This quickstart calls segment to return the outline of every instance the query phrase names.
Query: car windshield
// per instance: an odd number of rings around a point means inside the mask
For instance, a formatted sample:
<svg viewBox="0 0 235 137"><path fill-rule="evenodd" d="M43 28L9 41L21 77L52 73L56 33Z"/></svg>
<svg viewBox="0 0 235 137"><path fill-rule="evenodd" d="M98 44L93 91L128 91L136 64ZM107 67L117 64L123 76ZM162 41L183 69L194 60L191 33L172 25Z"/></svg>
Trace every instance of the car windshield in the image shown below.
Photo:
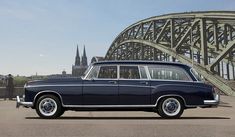
<svg viewBox="0 0 235 137"><path fill-rule="evenodd" d="M204 81L203 75L202 77L195 69L191 68L191 71L195 77L198 81Z"/></svg>

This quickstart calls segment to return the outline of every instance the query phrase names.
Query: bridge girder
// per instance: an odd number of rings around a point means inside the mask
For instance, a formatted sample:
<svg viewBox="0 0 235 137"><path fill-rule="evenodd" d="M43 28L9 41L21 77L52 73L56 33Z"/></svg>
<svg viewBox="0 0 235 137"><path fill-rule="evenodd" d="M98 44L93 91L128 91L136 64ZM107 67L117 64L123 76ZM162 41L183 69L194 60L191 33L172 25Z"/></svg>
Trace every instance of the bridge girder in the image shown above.
<svg viewBox="0 0 235 137"><path fill-rule="evenodd" d="M228 84L227 80L235 80L234 68L235 58L235 12L224 12L214 11L212 12L202 12L184 13L172 14L149 18L138 22L128 27L118 35L111 45L105 57L106 60L150 60L173 61L176 59L181 62L190 65L194 64L194 68L209 81L220 89L220 90L229 95L235 95L234 89Z"/></svg>

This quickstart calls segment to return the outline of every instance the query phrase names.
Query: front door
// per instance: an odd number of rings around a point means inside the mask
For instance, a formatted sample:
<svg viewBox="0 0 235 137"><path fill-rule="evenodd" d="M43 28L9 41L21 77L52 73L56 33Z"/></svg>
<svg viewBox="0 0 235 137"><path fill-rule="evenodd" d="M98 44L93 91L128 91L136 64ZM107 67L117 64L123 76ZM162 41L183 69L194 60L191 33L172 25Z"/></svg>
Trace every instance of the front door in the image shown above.
<svg viewBox="0 0 235 137"><path fill-rule="evenodd" d="M84 79L83 86L83 104L86 105L117 105L119 101L118 100L118 89L117 70L117 66L94 66L93 68L87 77L85 81Z"/></svg>
<svg viewBox="0 0 235 137"><path fill-rule="evenodd" d="M119 87L119 95L120 105L149 105L150 103L150 83L147 77L145 69L143 66L120 66L120 70Z"/></svg>

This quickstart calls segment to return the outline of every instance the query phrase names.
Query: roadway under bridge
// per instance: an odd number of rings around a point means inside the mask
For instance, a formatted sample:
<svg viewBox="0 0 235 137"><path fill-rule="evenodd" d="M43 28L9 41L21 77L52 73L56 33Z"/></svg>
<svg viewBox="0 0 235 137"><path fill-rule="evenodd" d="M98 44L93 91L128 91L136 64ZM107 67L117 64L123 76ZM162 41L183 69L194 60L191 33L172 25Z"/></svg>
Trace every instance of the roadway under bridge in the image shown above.
<svg viewBox="0 0 235 137"><path fill-rule="evenodd" d="M112 43L105 57L105 60L145 60L168 61L178 61L193 66L198 72L201 75L223 92L228 95L235 96L235 68L234 70L235 60L235 11L208 11L206 12L198 12L180 13L170 14L148 18L133 24L121 32Z"/></svg>

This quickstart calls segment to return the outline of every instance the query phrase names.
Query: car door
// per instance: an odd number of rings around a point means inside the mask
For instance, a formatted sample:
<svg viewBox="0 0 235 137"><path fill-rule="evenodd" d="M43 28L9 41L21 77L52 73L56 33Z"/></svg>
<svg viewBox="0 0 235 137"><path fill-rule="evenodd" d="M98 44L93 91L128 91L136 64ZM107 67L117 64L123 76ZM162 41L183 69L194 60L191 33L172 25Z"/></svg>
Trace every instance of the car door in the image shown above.
<svg viewBox="0 0 235 137"><path fill-rule="evenodd" d="M150 103L150 83L147 77L146 70L144 66L120 66L119 70L119 97L120 105L149 105Z"/></svg>
<svg viewBox="0 0 235 137"><path fill-rule="evenodd" d="M117 66L94 66L91 71L88 75L88 77L84 80L83 85L83 104L86 105L117 105L119 101L118 100L118 89L117 70Z"/></svg>

